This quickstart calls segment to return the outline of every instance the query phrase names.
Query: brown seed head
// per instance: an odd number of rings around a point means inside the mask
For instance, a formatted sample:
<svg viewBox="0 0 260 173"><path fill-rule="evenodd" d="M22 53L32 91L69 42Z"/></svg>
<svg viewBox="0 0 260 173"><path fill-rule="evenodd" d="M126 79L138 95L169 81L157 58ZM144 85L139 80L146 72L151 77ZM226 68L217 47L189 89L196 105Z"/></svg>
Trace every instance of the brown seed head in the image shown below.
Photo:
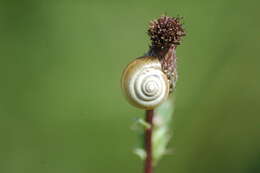
<svg viewBox="0 0 260 173"><path fill-rule="evenodd" d="M172 44L177 45L179 45L182 37L185 36L185 32L182 26L181 19L180 17L173 17L163 16L159 18L159 19L151 21L149 26L148 33L152 42L152 47L155 47L160 49L169 48Z"/></svg>

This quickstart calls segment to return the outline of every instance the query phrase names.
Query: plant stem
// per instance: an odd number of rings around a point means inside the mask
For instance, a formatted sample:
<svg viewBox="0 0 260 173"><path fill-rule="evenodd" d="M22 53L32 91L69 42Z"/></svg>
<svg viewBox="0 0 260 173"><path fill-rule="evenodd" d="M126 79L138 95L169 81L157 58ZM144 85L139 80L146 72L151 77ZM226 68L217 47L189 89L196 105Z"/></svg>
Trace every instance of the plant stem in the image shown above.
<svg viewBox="0 0 260 173"><path fill-rule="evenodd" d="M153 171L153 165L152 161L153 163L152 152L152 138L153 126L153 122L154 110L146 110L146 122L150 124L151 126L150 128L146 128L145 131L145 145L146 155L145 164L144 173L152 173Z"/></svg>

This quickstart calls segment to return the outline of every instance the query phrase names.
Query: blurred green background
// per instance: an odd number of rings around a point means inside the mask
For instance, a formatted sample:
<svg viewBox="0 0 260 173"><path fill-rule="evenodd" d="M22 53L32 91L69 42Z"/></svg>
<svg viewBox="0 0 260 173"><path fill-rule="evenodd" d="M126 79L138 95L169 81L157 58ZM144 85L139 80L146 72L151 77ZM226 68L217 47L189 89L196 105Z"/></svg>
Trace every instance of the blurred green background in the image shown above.
<svg viewBox="0 0 260 173"><path fill-rule="evenodd" d="M142 164L132 152L137 143L136 135L130 128L134 118L143 115L143 111L130 106L122 96L120 88L120 76L125 65L134 58L144 54L148 50L149 41L146 31L149 21L165 13L174 16L179 15L183 16L187 33L182 45L177 48L179 78L176 94L176 108L173 124L174 138L170 144L177 152L173 155L164 157L156 169L156 173L255 173L260 172L260 70L259 43L260 39L259 6L257 1L228 0L209 1L205 0L197 1L188 0L174 1L141 1L135 0L127 1L47 0L43 1L31 0L20 1L0 0L0 138L0 173L99 173L103 172L120 173L137 173L142 171Z"/></svg>

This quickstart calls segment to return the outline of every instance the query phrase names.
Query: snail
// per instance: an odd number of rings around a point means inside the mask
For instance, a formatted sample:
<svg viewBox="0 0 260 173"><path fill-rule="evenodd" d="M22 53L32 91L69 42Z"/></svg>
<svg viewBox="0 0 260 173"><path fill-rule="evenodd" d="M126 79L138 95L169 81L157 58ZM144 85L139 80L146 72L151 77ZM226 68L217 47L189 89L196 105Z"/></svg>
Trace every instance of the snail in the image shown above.
<svg viewBox="0 0 260 173"><path fill-rule="evenodd" d="M177 78L176 61L176 51L177 45L179 45L182 37L185 36L185 32L182 27L181 18L177 18L165 16L163 16L158 19L150 22L148 33L150 37L151 43L150 49L146 55L141 57L134 60L124 69L123 74L121 78L121 86L124 94L129 102L133 105L139 108L148 110L152 110L164 102L168 97L170 93L174 90Z"/></svg>
<svg viewBox="0 0 260 173"><path fill-rule="evenodd" d="M153 109L162 103L168 98L169 92L169 81L166 74L163 73L162 69L161 64L158 58L150 56L143 56L145 57L138 58L131 62L125 69L122 76L121 83L122 89L124 94L129 102L133 105L139 108L148 110Z"/></svg>

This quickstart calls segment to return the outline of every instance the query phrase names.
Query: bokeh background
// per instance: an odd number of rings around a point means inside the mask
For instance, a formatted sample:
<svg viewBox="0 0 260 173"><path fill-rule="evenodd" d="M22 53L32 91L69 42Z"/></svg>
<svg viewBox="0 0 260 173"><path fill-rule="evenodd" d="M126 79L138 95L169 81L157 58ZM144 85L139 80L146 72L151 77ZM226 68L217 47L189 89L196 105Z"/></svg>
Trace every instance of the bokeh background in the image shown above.
<svg viewBox="0 0 260 173"><path fill-rule="evenodd" d="M164 157L156 169L156 173L234 173L260 173L260 69L259 44L260 38L259 5L258 1L228 0L202 1L184 0L179 1L171 0L128 1L106 0L74 0L50 0L40 1L30 0L20 1L0 0L0 173L98 173L104 172L119 173L137 173L142 171L142 164L132 152L137 143L136 134L130 129L134 117L143 117L143 111L130 106L122 96L120 88L120 76L125 65L134 58L144 54L148 49L149 41L146 31L149 21L164 13L174 16L179 15L183 16L187 34L181 46L177 48L179 79L175 95L176 103L173 125L174 137L170 145L176 151L174 155Z"/></svg>

